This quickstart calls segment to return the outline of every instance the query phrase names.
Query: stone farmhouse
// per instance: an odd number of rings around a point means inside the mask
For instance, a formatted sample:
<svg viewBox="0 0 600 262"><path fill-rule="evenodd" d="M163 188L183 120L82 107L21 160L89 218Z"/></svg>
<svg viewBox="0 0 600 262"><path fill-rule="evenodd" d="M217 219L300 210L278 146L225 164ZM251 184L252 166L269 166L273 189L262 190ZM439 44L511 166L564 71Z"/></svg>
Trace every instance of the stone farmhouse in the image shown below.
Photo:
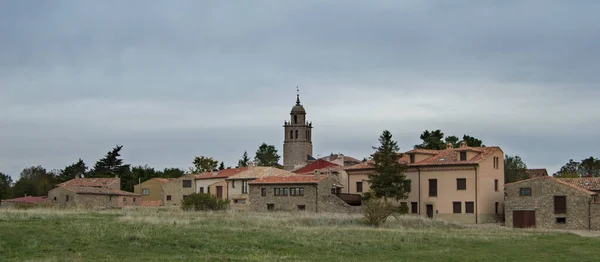
<svg viewBox="0 0 600 262"><path fill-rule="evenodd" d="M411 182L411 191L408 198L402 201L409 207L409 213L461 223L482 223L495 222L502 219L503 215L504 153L499 147L469 147L463 142L459 148L454 148L449 144L445 150L430 150L416 149L400 154L398 161L406 164L408 168L405 174ZM345 169L348 175L348 193L353 194L361 194L369 191L369 175L374 173L371 160Z"/></svg>
<svg viewBox="0 0 600 262"><path fill-rule="evenodd" d="M167 183L173 179L163 178L153 178L143 182L140 184L134 186L134 193L141 195L142 200L141 205L144 206L162 206L163 191L162 186Z"/></svg>
<svg viewBox="0 0 600 262"><path fill-rule="evenodd" d="M350 207L341 199L334 194L340 186L336 179L331 176L318 174L312 175L274 176L267 176L259 178L249 182L249 208L256 211L270 211L281 210L285 211L302 210L317 212L323 211L328 212L346 212L351 211Z"/></svg>
<svg viewBox="0 0 600 262"><path fill-rule="evenodd" d="M297 174L291 172L273 167L250 166L247 170L226 178L227 188L227 198L230 202L233 209L247 209L249 200L249 182L250 182L256 179L271 176L293 176Z"/></svg>
<svg viewBox="0 0 600 262"><path fill-rule="evenodd" d="M548 176L539 176L534 178L511 183L505 185L505 205L506 223L507 227L524 228L533 227L537 228L560 229L600 230L600 202L598 196L600 189L600 178L577 178L561 179Z"/></svg>
<svg viewBox="0 0 600 262"><path fill-rule="evenodd" d="M59 184L53 189L48 192L48 199L54 203L65 206L76 206L90 208L119 207L126 206L138 206L141 201L141 195L120 190L120 178L76 178Z"/></svg>
<svg viewBox="0 0 600 262"><path fill-rule="evenodd" d="M195 180L196 175L190 174L177 178L173 179L166 183L162 185L163 196L162 197L162 205L168 207L174 207L181 206L181 201L186 197L191 194L196 193L196 189Z"/></svg>

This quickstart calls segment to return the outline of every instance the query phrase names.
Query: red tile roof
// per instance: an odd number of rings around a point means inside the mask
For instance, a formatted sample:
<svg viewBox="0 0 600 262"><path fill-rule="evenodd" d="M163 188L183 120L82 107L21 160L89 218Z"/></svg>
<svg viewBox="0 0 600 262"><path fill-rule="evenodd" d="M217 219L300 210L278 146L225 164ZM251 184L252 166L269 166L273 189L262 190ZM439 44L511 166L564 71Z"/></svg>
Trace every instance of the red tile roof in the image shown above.
<svg viewBox="0 0 600 262"><path fill-rule="evenodd" d="M545 169L528 169L527 168L526 173L528 177L529 178L533 178L537 177L548 176L547 170Z"/></svg>
<svg viewBox="0 0 600 262"><path fill-rule="evenodd" d="M563 181L581 188L592 191L600 191L600 177L587 177L583 178L559 178L559 180Z"/></svg>
<svg viewBox="0 0 600 262"><path fill-rule="evenodd" d="M216 172L205 172L200 174L196 174L195 177L196 180L204 179L225 178L235 175L244 171L248 170L248 167L239 167L241 168L236 168L226 169Z"/></svg>
<svg viewBox="0 0 600 262"><path fill-rule="evenodd" d="M259 178L248 183L251 184L316 184L327 177L326 175L322 175L318 178L314 176L304 175L296 175L292 176L270 176Z"/></svg>
<svg viewBox="0 0 600 262"><path fill-rule="evenodd" d="M115 183L120 186L120 179L118 178L77 178L70 180L57 185L58 186L65 186L86 187L106 187L114 183Z"/></svg>
<svg viewBox="0 0 600 262"><path fill-rule="evenodd" d="M20 203L36 204L35 203L43 202L47 201L47 197L43 196L44 197L28 196L27 196L25 197L10 199L6 199L1 201L3 202Z"/></svg>
<svg viewBox="0 0 600 262"><path fill-rule="evenodd" d="M323 159L319 159L314 162L292 172L300 174L311 172L315 170L316 170L328 167L336 167L334 166L340 167L340 165L333 163Z"/></svg>
<svg viewBox="0 0 600 262"><path fill-rule="evenodd" d="M507 186L515 185L530 181L544 179L548 179L567 186L585 193L589 195L596 195L596 193L586 189L564 181L561 179L555 178L551 176L540 176L542 177L537 177L518 181L510 183L505 184L505 188Z"/></svg>
<svg viewBox="0 0 600 262"><path fill-rule="evenodd" d="M116 189L109 188L89 187L66 186L61 186L61 188L63 188L72 192L79 194L105 195L129 196L141 196L141 195L129 192Z"/></svg>
<svg viewBox="0 0 600 262"><path fill-rule="evenodd" d="M406 152L399 155L398 161L405 164L410 167L444 166L463 165L472 165L480 163L496 152L502 150L498 147L463 147L461 148L451 148L443 150L437 150L415 149ZM351 170L372 169L373 160L369 160L369 161L361 163L357 165L346 168L346 170ZM422 154L431 155L430 157L415 163L409 163L410 154ZM460 161L459 151L472 151L478 154L474 157L465 161Z"/></svg>

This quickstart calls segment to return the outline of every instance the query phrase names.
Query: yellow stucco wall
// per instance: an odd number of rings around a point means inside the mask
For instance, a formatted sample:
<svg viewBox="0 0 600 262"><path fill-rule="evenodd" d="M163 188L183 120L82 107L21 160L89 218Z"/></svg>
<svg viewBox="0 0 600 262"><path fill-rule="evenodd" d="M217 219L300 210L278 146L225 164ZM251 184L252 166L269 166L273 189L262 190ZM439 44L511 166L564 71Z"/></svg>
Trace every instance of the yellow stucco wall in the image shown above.
<svg viewBox="0 0 600 262"><path fill-rule="evenodd" d="M134 189L134 193L142 195L142 201L158 201L162 200L162 189L163 183L160 181L156 179L151 179L140 183L142 184L135 185ZM149 190L149 195L146 195L146 196L142 194L144 188Z"/></svg>

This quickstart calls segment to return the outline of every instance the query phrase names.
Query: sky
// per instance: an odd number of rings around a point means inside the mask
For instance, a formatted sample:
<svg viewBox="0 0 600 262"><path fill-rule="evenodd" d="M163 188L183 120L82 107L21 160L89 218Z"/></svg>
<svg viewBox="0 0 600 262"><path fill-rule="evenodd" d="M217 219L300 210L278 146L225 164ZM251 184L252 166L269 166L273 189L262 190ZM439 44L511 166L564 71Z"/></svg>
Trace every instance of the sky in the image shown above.
<svg viewBox="0 0 600 262"><path fill-rule="evenodd" d="M543 0L504 1L388 0L366 2L345 0L309 1L141 1L17 0L0 2L0 170L16 179L23 168L40 165L50 170L63 168L81 158L90 166L117 145L123 145L122 156L126 163L162 168L169 167L190 168L194 156L210 156L233 167L246 150L252 157L262 142L275 145L281 155L284 136L283 124L296 100L296 86L300 87L300 98L313 125L313 146L316 157L340 152L360 159L372 153L383 130L390 129L402 152L421 142L419 136L425 130L441 129L446 135L471 135L483 140L484 144L500 146L506 155L520 155L530 168L546 168L552 174L570 159L580 160L589 156L600 157L600 113L597 106L600 95L600 1L567 1Z"/></svg>

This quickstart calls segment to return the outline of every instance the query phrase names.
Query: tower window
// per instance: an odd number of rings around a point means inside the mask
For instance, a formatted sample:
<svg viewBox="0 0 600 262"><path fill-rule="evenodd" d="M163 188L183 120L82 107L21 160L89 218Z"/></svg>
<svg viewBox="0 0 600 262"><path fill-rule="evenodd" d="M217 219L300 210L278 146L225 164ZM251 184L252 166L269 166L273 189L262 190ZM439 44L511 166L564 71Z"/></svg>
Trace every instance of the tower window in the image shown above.
<svg viewBox="0 0 600 262"><path fill-rule="evenodd" d="M295 138L298 139L298 130L296 130L295 133Z"/></svg>
<svg viewBox="0 0 600 262"><path fill-rule="evenodd" d="M297 124L297 115L294 115L294 124Z"/></svg>
<svg viewBox="0 0 600 262"><path fill-rule="evenodd" d="M290 130L290 139L293 139L293 130Z"/></svg>

